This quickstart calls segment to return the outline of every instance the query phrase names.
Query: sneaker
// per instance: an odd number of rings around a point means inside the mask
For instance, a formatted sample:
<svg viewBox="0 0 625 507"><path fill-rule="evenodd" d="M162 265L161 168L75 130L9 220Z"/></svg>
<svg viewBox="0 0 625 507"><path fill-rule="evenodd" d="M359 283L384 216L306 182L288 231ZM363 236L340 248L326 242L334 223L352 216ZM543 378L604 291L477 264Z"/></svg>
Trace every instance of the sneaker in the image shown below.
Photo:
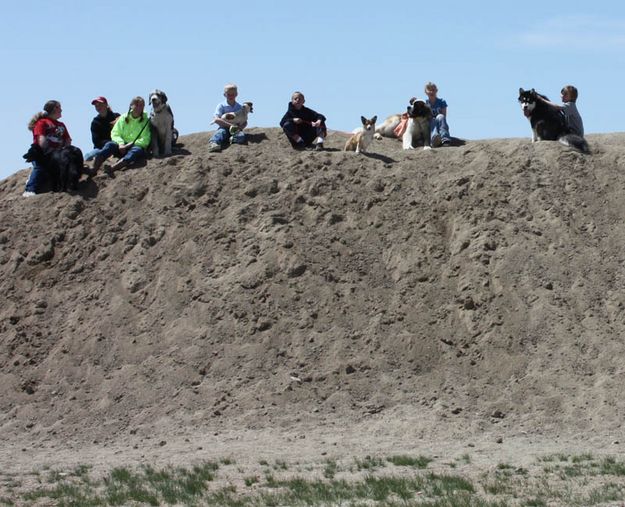
<svg viewBox="0 0 625 507"><path fill-rule="evenodd" d="M218 144L214 142L210 142L208 146L208 151L209 153L214 152L220 152L221 150L221 146Z"/></svg>
<svg viewBox="0 0 625 507"><path fill-rule="evenodd" d="M451 146L451 140L448 138L444 138L446 139L442 139L442 146L446 147Z"/></svg>
<svg viewBox="0 0 625 507"><path fill-rule="evenodd" d="M315 149L317 151L322 151L324 150L324 146L323 143L317 143Z"/></svg>
<svg viewBox="0 0 625 507"><path fill-rule="evenodd" d="M24 197L32 197L36 195L36 193L31 191L24 191L22 195Z"/></svg>
<svg viewBox="0 0 625 507"><path fill-rule="evenodd" d="M437 134L433 136L431 140L431 146L434 148L440 147L442 143L440 135Z"/></svg>

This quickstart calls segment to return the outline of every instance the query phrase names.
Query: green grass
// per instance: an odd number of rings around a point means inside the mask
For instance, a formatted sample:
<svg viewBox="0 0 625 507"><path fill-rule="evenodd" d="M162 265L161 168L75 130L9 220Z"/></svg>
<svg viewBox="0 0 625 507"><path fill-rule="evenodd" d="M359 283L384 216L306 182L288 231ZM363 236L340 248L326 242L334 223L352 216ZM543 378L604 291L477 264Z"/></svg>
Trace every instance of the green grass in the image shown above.
<svg viewBox="0 0 625 507"><path fill-rule="evenodd" d="M315 463L302 463L277 460L271 465L266 461L255 464L241 464L227 470L221 468L235 463L232 459L207 462L188 467L115 467L102 477L95 477L90 466L80 466L67 471L46 469L41 474L35 473L29 481L20 481L14 476L4 475L0 481L0 505L10 507L15 505L34 506L41 504L66 507L119 506L149 506L172 505L220 507L320 507L324 506L359 507L545 507L549 506L584 507L610 505L625 502L625 463L614 457L596 458L589 454L544 456L529 466L520 467L513 463L501 463L484 469L474 481L466 469L462 474L453 469L459 462L433 464L429 457L400 455L382 459L370 456L353 460L354 467L333 459ZM24 492L37 478L39 483Z"/></svg>
<svg viewBox="0 0 625 507"><path fill-rule="evenodd" d="M378 468L381 468L385 466L385 461L380 458L367 455L362 459L357 458L353 460L357 470L374 470Z"/></svg>
<svg viewBox="0 0 625 507"><path fill-rule="evenodd" d="M413 457L405 455L396 455L387 458L387 461L397 466L409 467L421 469L425 469L429 463L433 461L432 459L424 456L419 456Z"/></svg>

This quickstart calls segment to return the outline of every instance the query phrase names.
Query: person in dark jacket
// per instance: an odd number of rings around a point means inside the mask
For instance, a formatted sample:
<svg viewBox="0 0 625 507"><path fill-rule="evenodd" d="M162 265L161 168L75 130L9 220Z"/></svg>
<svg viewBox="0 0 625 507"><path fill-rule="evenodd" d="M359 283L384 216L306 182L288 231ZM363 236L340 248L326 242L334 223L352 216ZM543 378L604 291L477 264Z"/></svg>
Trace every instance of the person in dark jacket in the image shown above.
<svg viewBox="0 0 625 507"><path fill-rule="evenodd" d="M85 155L85 161L91 160L96 156L99 149L103 148L106 143L111 140L111 131L120 114L112 111L105 97L99 96L92 100L92 105L94 105L98 115L91 121L91 133L94 149Z"/></svg>
<svg viewBox="0 0 625 507"><path fill-rule="evenodd" d="M295 91L292 95L287 111L280 122L280 125L292 145L296 149L303 149L307 147L315 146L316 151L325 149L323 145L327 132L325 123L326 119L325 116L315 111L304 106L305 98L301 92Z"/></svg>

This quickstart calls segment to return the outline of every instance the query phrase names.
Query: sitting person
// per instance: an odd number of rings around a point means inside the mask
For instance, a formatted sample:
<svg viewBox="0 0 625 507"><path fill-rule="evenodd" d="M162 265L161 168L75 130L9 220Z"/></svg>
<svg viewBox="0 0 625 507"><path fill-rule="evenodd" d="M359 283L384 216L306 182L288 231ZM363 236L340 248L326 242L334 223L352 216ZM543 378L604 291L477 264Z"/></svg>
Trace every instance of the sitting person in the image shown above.
<svg viewBox="0 0 625 507"><path fill-rule="evenodd" d="M562 105L557 104L543 98L539 95L537 95L538 99L550 105L563 113L565 122L570 134L574 134L584 138L584 128L582 119L576 105L576 101L578 97L578 91L576 87L571 85L565 85L561 91L561 95Z"/></svg>
<svg viewBox="0 0 625 507"><path fill-rule="evenodd" d="M111 140L111 131L120 114L112 111L105 97L99 96L92 100L91 104L95 106L95 109L98 114L94 117L91 123L91 133L94 149L85 155L85 161L89 161L95 157L98 150L103 148L106 143Z"/></svg>
<svg viewBox="0 0 625 507"><path fill-rule="evenodd" d="M28 125L28 129L33 132L33 145L39 149L42 157L46 156L53 151L60 149L71 144L71 139L65 124L59 121L62 115L61 103L55 100L50 100L43 106L43 111L38 113L33 116ZM45 162L43 159L32 159L32 169L23 194L24 197L31 197L42 191L43 182L47 179L46 173Z"/></svg>
<svg viewBox="0 0 625 507"><path fill-rule="evenodd" d="M113 155L120 159L111 166L106 168L106 172L111 178L114 171L124 168L147 157L147 149L150 145L151 139L150 117L144 111L145 103L142 97L138 96L132 99L128 112L120 116L111 131L111 140L105 143L103 147L96 152L92 174L95 175L106 159Z"/></svg>
<svg viewBox="0 0 625 507"><path fill-rule="evenodd" d="M295 91L292 95L287 111L281 120L280 125L292 145L296 149L303 149L311 146L315 146L317 150L324 150L323 141L327 135L327 131L325 123L326 119L325 116L310 109L304 106L305 98L301 92Z"/></svg>
<svg viewBox="0 0 625 507"><path fill-rule="evenodd" d="M238 87L234 84L227 84L224 88L224 96L227 100L217 105L212 123L216 124L218 128L214 135L210 138L208 149L209 152L217 152L230 143L245 144L246 138L243 129L247 126L247 122L236 125L222 118L225 113L236 113L242 109L242 105L235 101L238 94Z"/></svg>
<svg viewBox="0 0 625 507"><path fill-rule="evenodd" d="M436 84L429 82L425 85L425 92L427 96L426 103L430 108L432 112L432 120L430 121L431 139L431 147L446 146L451 145L451 139L446 116L448 107L446 101L437 97L438 90Z"/></svg>

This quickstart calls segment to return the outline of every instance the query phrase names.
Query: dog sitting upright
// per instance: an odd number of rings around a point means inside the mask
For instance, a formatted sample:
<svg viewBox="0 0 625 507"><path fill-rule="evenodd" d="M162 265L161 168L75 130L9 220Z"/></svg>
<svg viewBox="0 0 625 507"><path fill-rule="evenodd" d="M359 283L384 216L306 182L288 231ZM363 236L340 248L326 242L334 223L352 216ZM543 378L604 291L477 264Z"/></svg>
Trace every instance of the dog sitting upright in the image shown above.
<svg viewBox="0 0 625 507"><path fill-rule="evenodd" d="M152 109L150 116L150 120L152 127L152 133L151 150L153 155L157 157L163 155L167 156L172 154L172 148L177 141L178 133L174 126L174 117L171 108L167 103L167 97L165 93L160 90L156 89L149 94L149 99Z"/></svg>
<svg viewBox="0 0 625 507"><path fill-rule="evenodd" d="M363 126L355 130L350 138L345 144L344 151L355 151L355 153L364 152L372 141L373 141L375 129L375 124L377 120L377 116L373 116L370 120L361 115L361 119Z"/></svg>
<svg viewBox="0 0 625 507"><path fill-rule="evenodd" d="M518 100L524 115L530 122L532 133L532 142L542 141L543 140L558 141L562 144L571 147L584 153L590 153L588 144L584 138L574 134L571 134L566 122L564 114L556 108L540 99L549 100L546 96L540 94L533 89L527 91L520 87L519 92Z"/></svg>

